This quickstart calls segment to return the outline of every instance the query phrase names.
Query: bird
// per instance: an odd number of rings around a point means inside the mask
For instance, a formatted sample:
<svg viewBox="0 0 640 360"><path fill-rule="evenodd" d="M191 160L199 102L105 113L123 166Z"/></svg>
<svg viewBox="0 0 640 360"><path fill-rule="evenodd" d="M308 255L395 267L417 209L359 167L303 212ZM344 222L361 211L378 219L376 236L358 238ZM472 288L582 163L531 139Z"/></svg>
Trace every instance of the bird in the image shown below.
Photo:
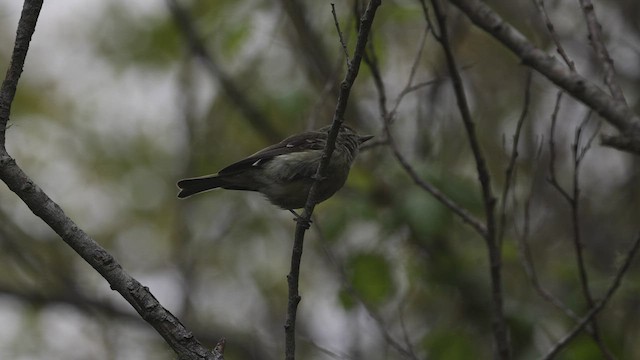
<svg viewBox="0 0 640 360"><path fill-rule="evenodd" d="M305 206L311 186L315 180L315 175L321 160L331 126L326 126L316 130L299 133L288 137L280 142L267 147L245 158L227 166L215 174L179 180L176 184L180 190L177 196L181 199L200 193L219 188L230 190L254 191L262 194L273 204L298 216L294 209L299 209ZM323 202L335 194L345 183L352 165L362 144L371 139L372 135L359 135L350 127L343 124L339 130L334 149L323 179L318 184L316 204Z"/></svg>

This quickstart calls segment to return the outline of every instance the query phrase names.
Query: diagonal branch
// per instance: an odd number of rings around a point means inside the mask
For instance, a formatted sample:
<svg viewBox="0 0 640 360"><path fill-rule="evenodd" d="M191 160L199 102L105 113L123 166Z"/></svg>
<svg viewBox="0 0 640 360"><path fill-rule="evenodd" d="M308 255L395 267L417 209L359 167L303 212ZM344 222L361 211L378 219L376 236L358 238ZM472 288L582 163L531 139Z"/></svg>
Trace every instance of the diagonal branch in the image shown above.
<svg viewBox="0 0 640 360"><path fill-rule="evenodd" d="M563 348L585 328L588 324L592 322L594 317L602 310L614 294L620 285L623 277L629 268L640 246L640 236L638 236L631 247L623 264L618 271L612 283L607 292L601 300L585 314L577 325L550 350L542 359L547 360L554 359Z"/></svg>
<svg viewBox="0 0 640 360"><path fill-rule="evenodd" d="M449 0L456 6L476 25L484 30L508 48L521 59L523 63L539 72L555 84L592 109L621 132L629 137L624 141L620 141L618 148L633 152L640 153L640 117L636 114L625 104L613 98L592 82L565 67L561 62L533 45L524 35L503 19L492 9L481 0ZM615 138L609 142L615 142Z"/></svg>
<svg viewBox="0 0 640 360"><path fill-rule="evenodd" d="M74 223L53 200L48 197L22 170L7 152L4 146L6 125L9 118L11 106L30 42L42 4L41 0L26 0L18 26L12 61L0 91L0 127L1 131L0 148L0 177L12 191L16 193L32 212L46 223L77 253L109 282L111 288L119 292L147 322L153 326L157 331L182 359L222 359L222 355L211 351L202 346L174 315L165 309L145 287L123 270L114 257L110 254Z"/></svg>
<svg viewBox="0 0 640 360"><path fill-rule="evenodd" d="M57 233L67 244L108 281L112 289L120 293L147 322L154 327L157 331L174 350L178 354L186 359L213 359L214 355L194 338L191 332L184 327L181 322L158 302L148 289L124 271L116 259L73 222L54 201L49 198L18 166L15 161L3 150L0 154L0 178L19 196L35 215L39 217Z"/></svg>

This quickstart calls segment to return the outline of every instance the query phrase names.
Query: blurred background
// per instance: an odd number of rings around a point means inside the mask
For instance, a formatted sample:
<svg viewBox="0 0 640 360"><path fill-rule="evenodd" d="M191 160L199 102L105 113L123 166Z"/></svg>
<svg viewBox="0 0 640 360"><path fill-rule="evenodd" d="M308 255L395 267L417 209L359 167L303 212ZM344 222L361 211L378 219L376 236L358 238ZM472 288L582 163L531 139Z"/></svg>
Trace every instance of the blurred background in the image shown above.
<svg viewBox="0 0 640 360"><path fill-rule="evenodd" d="M83 229L109 251L203 342L211 347L223 336L227 338L226 359L277 359L283 356L288 273L295 224L290 213L275 208L256 193L217 191L178 202L175 183L179 178L209 174L293 133L329 124L335 108L337 88L346 71L329 1L98 1L62 0L44 3L12 110L6 145L21 167ZM375 141L359 157L343 190L316 208L314 223L306 238L302 264L298 328L298 356L302 359L484 359L492 357L491 296L486 245L476 232L411 180L388 146L371 71L363 64L349 102L346 122L364 134L376 135ZM640 227L640 191L638 158L599 145L598 135L616 133L595 114L585 123L589 110L565 94L558 103L558 89L537 73L531 77L515 56L474 26L453 5L447 9L453 48L462 72L477 132L491 172L494 195L502 195L517 122L526 106L512 186L497 207L502 221L505 309L516 359L537 359L576 324L572 318L541 297L524 270L528 253L541 287L580 316L588 310L578 277L570 205L549 181L552 159L558 185L572 194L574 167L572 147L580 127L579 149L587 149L589 137L596 136L579 167L579 218L589 282L595 300L603 297ZM174 353L109 285L3 185L0 199L0 359L174 359ZM427 28L420 1L384 1L374 20L372 41L385 85L388 107L393 108L416 63L413 84L430 83L401 97L391 129L399 150L416 172L480 220L485 221L474 161L451 87L442 49ZM640 75L640 3L632 0L594 1L628 103L637 110ZM598 320L605 345L618 359L640 358L640 267L637 260ZM549 1L545 4L559 39L580 73L598 84L602 79L577 2ZM494 8L542 49L557 54L534 1L490 3ZM18 1L0 2L0 65L7 69L22 4ZM583 332L560 354L559 359L601 359L602 355L592 338ZM356 37L353 0L334 5L350 53ZM549 153L551 121L556 105L555 157ZM424 37L422 56L416 60Z"/></svg>

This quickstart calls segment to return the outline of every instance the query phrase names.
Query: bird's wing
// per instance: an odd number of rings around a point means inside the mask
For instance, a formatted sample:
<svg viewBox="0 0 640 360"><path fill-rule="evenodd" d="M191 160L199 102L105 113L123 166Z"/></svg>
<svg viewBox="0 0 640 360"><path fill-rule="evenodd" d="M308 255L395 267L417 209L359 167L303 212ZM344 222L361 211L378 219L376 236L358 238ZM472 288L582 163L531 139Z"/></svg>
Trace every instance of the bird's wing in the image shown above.
<svg viewBox="0 0 640 360"><path fill-rule="evenodd" d="M322 150L325 145L325 141L318 140L326 140L327 133L317 132L304 132L306 133L297 134L287 138L279 143L269 146L246 158L228 166L219 171L218 175L228 175L254 167L261 166L275 157L280 155L309 150Z"/></svg>

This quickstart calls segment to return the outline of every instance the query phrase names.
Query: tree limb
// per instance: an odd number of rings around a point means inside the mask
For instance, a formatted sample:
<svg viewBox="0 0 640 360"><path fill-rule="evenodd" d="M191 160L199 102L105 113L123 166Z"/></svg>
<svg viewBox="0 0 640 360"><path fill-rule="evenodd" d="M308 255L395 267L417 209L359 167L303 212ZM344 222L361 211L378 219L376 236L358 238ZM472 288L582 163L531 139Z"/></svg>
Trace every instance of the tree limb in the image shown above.
<svg viewBox="0 0 640 360"><path fill-rule="evenodd" d="M631 110L625 103L618 101L606 93L599 87L566 67L557 59L536 47L520 32L504 20L492 9L481 0L449 0L456 6L476 25L484 30L508 48L521 59L523 63L539 72L555 84L592 109L620 131L632 144L622 149L640 154L640 117Z"/></svg>
<svg viewBox="0 0 640 360"><path fill-rule="evenodd" d="M301 298L298 289L300 266L305 232L309 227L310 219L316 204L319 183L324 177L335 146L336 139L341 125L345 121L343 119L351 89L357 76L376 11L382 0L371 0L364 14L360 20L360 26L355 51L344 79L341 83L332 125L323 154L322 159L315 175L315 181L311 186L306 204L301 218L297 219L294 242L292 250L291 267L287 277L289 294L288 299L287 314L285 322L285 359L290 360L295 359L295 328L297 308Z"/></svg>
<svg viewBox="0 0 640 360"><path fill-rule="evenodd" d="M119 292L149 324L151 324L182 359L221 359L218 355L202 346L174 315L161 306L149 290L123 270L115 258L90 237L71 220L56 203L52 200L27 176L6 151L5 144L5 133L10 111L29 46L42 4L42 0L25 0L24 6L19 22L12 60L0 90L0 177L12 191L16 193L35 215L39 217L57 233L60 237L109 282L111 288Z"/></svg>

